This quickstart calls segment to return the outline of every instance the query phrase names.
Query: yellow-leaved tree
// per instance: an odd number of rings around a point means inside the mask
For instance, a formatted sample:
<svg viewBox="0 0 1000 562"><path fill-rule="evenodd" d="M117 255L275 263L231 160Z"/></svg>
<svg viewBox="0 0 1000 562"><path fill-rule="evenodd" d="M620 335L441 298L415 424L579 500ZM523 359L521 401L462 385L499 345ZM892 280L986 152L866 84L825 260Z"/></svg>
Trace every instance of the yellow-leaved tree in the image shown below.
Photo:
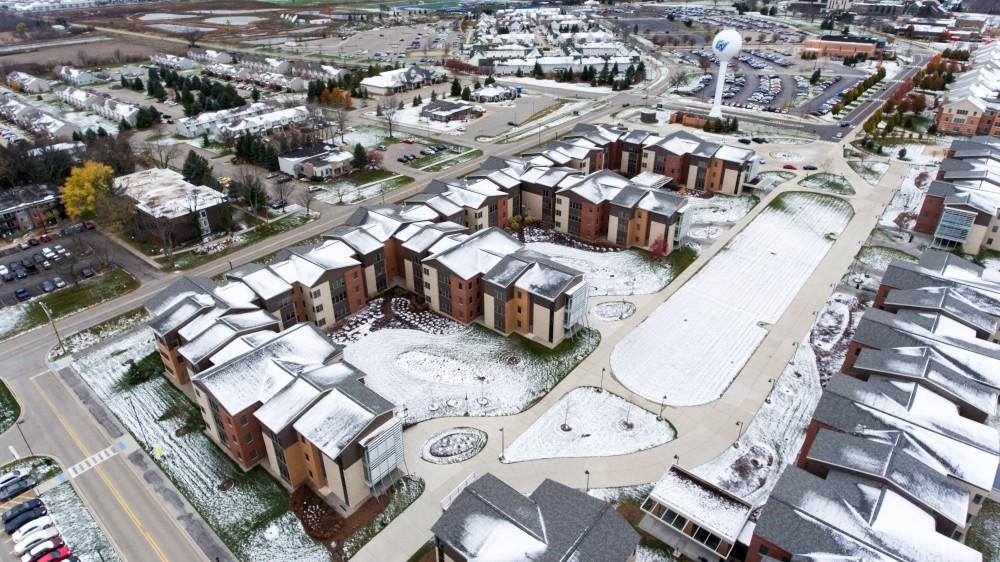
<svg viewBox="0 0 1000 562"><path fill-rule="evenodd" d="M115 175L112 168L99 162L87 161L81 166L74 167L61 189L63 204L68 215L75 220L88 219L95 217L103 199L112 195L112 186Z"/></svg>

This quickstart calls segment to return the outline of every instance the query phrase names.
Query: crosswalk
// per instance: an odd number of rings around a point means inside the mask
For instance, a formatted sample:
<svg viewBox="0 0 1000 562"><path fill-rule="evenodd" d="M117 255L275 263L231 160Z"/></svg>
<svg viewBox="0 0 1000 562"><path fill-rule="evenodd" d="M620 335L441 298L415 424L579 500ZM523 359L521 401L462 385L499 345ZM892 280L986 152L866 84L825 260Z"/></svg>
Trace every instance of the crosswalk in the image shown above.
<svg viewBox="0 0 1000 562"><path fill-rule="evenodd" d="M74 478L114 456L126 448L124 441L120 441L115 444L101 450L87 458L66 469L59 477L63 481Z"/></svg>

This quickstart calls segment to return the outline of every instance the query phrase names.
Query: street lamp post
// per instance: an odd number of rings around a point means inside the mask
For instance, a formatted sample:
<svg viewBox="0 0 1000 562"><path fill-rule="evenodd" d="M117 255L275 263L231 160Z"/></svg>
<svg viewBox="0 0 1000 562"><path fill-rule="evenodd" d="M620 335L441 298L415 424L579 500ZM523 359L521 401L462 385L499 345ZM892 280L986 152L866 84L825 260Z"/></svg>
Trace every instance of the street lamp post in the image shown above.
<svg viewBox="0 0 1000 562"><path fill-rule="evenodd" d="M675 454L673 455L674 463L675 464L679 465L679 454Z"/></svg>
<svg viewBox="0 0 1000 562"><path fill-rule="evenodd" d="M39 303L48 320L59 343L60 349L61 354L65 355L66 351L65 345L47 306L43 302L39 301Z"/></svg>
<svg viewBox="0 0 1000 562"><path fill-rule="evenodd" d="M501 435L501 456L500 454L499 460L503 461L505 456L505 438L504 429L502 426L499 430Z"/></svg>
<svg viewBox="0 0 1000 562"><path fill-rule="evenodd" d="M603 392L603 382L606 371L606 368L602 367L602 372L600 386L599 392Z"/></svg>
<svg viewBox="0 0 1000 562"><path fill-rule="evenodd" d="M663 412L665 407L665 403L667 399L667 395L664 395L662 399L660 410L658 415L657 418L658 421L662 421L663 417Z"/></svg>
<svg viewBox="0 0 1000 562"><path fill-rule="evenodd" d="M586 491L590 492L589 491L589 486L590 474L589 469L587 470L585 470L586 480Z"/></svg>
<svg viewBox="0 0 1000 562"><path fill-rule="evenodd" d="M738 421L737 420L736 425L738 428L738 436L736 442L734 443L734 447L738 447L739 445L739 441L742 435L743 422L742 421Z"/></svg>
<svg viewBox="0 0 1000 562"><path fill-rule="evenodd" d="M22 428L21 430L21 425L25 423L24 419L17 421L16 425L20 435L24 441L26 446L28 449L30 456L34 457L35 456L32 450L28 441L23 433Z"/></svg>

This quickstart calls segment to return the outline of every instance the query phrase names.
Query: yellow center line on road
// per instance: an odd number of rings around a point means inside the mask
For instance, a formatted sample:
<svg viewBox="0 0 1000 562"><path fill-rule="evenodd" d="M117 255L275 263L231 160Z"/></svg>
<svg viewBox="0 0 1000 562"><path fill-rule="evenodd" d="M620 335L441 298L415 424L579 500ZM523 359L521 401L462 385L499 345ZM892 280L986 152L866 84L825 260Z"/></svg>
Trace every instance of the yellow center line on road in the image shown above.
<svg viewBox="0 0 1000 562"><path fill-rule="evenodd" d="M98 466L94 470L106 485L123 510L136 527L146 541L152 548L161 562L169 562L153 538L145 529L114 486L110 481L102 468ZM52 412L85 457L89 457L91 453L83 444L79 437L62 416L34 377L30 380Z"/></svg>

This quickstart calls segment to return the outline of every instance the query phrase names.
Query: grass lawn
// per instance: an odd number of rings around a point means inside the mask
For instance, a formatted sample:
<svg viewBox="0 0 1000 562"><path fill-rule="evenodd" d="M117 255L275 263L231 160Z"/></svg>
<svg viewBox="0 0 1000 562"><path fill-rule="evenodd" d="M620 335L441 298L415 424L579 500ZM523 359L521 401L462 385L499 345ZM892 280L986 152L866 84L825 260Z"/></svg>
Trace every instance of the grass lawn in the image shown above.
<svg viewBox="0 0 1000 562"><path fill-rule="evenodd" d="M820 190L842 195L854 195L855 191L846 178L839 175L827 173L816 173L806 177L799 181L799 185L807 188Z"/></svg>
<svg viewBox="0 0 1000 562"><path fill-rule="evenodd" d="M974 519L967 536L966 545L982 553L984 562L1000 562L1000 503L990 500L986 500L978 516Z"/></svg>
<svg viewBox="0 0 1000 562"><path fill-rule="evenodd" d="M220 258L272 236L297 228L310 220L303 212L293 214L259 226L234 236L234 240L223 249L201 254L197 254L192 251L174 256L174 267L170 268L170 260L165 257L160 257L155 260L161 265L165 271L190 269Z"/></svg>
<svg viewBox="0 0 1000 562"><path fill-rule="evenodd" d="M858 160L848 160L848 165L869 184L874 186L879 182L888 169L888 164L881 162L874 162Z"/></svg>
<svg viewBox="0 0 1000 562"><path fill-rule="evenodd" d="M975 263L983 267L990 268L995 268L1000 267L1000 251L997 251L988 249L984 249L972 259Z"/></svg>
<svg viewBox="0 0 1000 562"><path fill-rule="evenodd" d="M884 272L893 259L899 259L913 263L917 263L917 258L904 252L891 248L876 246L864 246L857 255L856 259L860 262L876 270Z"/></svg>
<svg viewBox="0 0 1000 562"><path fill-rule="evenodd" d="M20 406L7 386L0 380L0 433L4 432L9 429L18 418L20 414Z"/></svg>
<svg viewBox="0 0 1000 562"><path fill-rule="evenodd" d="M473 159L482 156L482 151L478 149L473 150L467 150L461 153L456 153L449 151L444 151L429 155L419 159L407 165L421 170L435 172L444 170Z"/></svg>
<svg viewBox="0 0 1000 562"><path fill-rule="evenodd" d="M101 342L123 333L137 326L149 318L148 312L142 306L80 331L63 337L65 351L57 345L49 352L48 359L53 360L82 351Z"/></svg>
<svg viewBox="0 0 1000 562"><path fill-rule="evenodd" d="M48 308L54 320L135 290L140 283L128 272L118 267L114 267L101 274L31 300L5 309L0 320L0 340L12 337L46 323L48 320L42 307L42 303Z"/></svg>

